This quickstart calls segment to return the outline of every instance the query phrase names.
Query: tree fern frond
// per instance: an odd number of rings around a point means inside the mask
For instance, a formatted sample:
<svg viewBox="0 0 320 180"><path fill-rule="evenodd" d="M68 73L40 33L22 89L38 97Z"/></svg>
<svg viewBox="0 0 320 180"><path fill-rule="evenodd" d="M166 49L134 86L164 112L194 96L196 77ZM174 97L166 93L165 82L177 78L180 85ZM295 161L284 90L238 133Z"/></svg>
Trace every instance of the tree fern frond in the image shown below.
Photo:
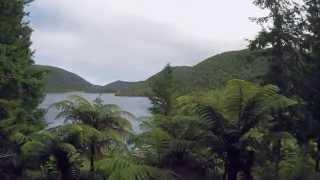
<svg viewBox="0 0 320 180"><path fill-rule="evenodd" d="M215 110L210 106L203 106L199 105L197 108L201 119L203 122L205 128L208 129L208 127L218 135L222 135L226 125L226 120L221 113L220 113Z"/></svg>
<svg viewBox="0 0 320 180"><path fill-rule="evenodd" d="M98 167L98 170L104 174L108 179L113 180L170 180L174 179L174 175L171 172L152 167L146 165L140 164L133 162L129 159L124 157L114 157L112 158L104 159L100 161L97 163Z"/></svg>
<svg viewBox="0 0 320 180"><path fill-rule="evenodd" d="M247 102L247 100L254 96L257 91L258 91L259 87L253 83L248 82L246 81L240 80L234 79L236 80L229 80L227 84L225 89L224 108L226 112L225 116L226 115L229 116L229 119L236 120L240 119L241 113Z"/></svg>
<svg viewBox="0 0 320 180"><path fill-rule="evenodd" d="M21 145L28 141L29 139L29 137L24 134L23 134L19 132L15 132L11 134L10 133L9 139L13 142L14 142L19 145Z"/></svg>

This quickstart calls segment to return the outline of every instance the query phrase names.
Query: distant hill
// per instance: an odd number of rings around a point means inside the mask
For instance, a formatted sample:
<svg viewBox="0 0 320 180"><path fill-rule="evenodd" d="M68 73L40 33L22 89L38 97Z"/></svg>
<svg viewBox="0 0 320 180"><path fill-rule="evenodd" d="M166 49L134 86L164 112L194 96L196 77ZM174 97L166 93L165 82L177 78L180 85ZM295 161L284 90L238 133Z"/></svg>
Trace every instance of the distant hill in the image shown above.
<svg viewBox="0 0 320 180"><path fill-rule="evenodd" d="M136 94L129 93L133 96L135 95L137 96L142 94L143 92L139 93L138 94L139 90L144 88L139 86L140 82L133 82L117 81L109 84L105 86L94 85L89 82L83 78L76 74L60 68L51 66L38 65L34 65L33 68L43 70L47 72L46 77L45 91L49 93L67 92L74 91L92 92L111 93L116 93L125 92L129 91L132 92L138 92ZM133 87L137 86L137 88Z"/></svg>
<svg viewBox="0 0 320 180"><path fill-rule="evenodd" d="M241 79L253 81L259 81L263 75L267 72L269 65L267 58L258 56L254 53L248 50L243 50L239 51L232 51L213 56L205 60L194 66L183 66L173 67L173 71L176 82L180 92L188 92L210 88L215 88L223 85L227 81L231 79ZM37 65L36 68L40 68L48 71L48 74L46 88L47 92L85 91L88 92L113 92L121 96L144 96L149 92L148 84L161 74L161 72L158 73L144 81L134 82L117 81L103 86L97 86L90 83L76 74L67 71L59 68L48 66L43 66Z"/></svg>
<svg viewBox="0 0 320 180"><path fill-rule="evenodd" d="M118 81L116 81L106 85L99 89L101 93L102 92L113 92L117 95L126 96L141 96L145 95L146 89L147 88L144 81L134 82Z"/></svg>
<svg viewBox="0 0 320 180"><path fill-rule="evenodd" d="M207 59L192 67L184 66L173 67L173 73L175 78L178 85L179 91L183 93L200 90L212 88L216 88L222 86L226 82L231 79L240 79L258 82L261 78L267 71L269 67L269 63L267 57L258 56L256 52L252 52L248 50L243 50L239 51L233 51L220 54L214 56ZM158 76L162 72L159 72L145 81L136 83L131 83L126 86L122 83L122 87L117 89L117 95L143 95L149 92L148 85L149 83Z"/></svg>
<svg viewBox="0 0 320 180"><path fill-rule="evenodd" d="M46 92L59 92L78 91L92 91L97 87L92 84L81 77L75 74L60 68L56 67L39 65L34 65L34 69L35 68L46 71L47 73L46 80L46 84L45 88Z"/></svg>
<svg viewBox="0 0 320 180"><path fill-rule="evenodd" d="M197 85L200 87L207 87L211 88L223 85L225 82L231 79L240 79L252 81L260 81L261 77L265 75L269 68L269 62L267 57L258 56L258 53L247 50L240 51L233 51L220 54L209 58L201 62L193 67L193 81L192 86Z"/></svg>

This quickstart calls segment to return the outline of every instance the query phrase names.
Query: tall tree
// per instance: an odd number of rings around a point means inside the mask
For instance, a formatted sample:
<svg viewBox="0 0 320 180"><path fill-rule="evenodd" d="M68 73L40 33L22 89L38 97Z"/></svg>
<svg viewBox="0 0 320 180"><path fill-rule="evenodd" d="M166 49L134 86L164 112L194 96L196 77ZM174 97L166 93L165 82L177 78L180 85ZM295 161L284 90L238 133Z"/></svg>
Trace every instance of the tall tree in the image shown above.
<svg viewBox="0 0 320 180"><path fill-rule="evenodd" d="M318 0L304 0L305 6L304 6L307 13L306 14L307 18L306 25L306 29L309 33L307 34L307 38L306 38L308 46L313 56L319 60L316 61L320 61L319 59L320 55L320 1Z"/></svg>
<svg viewBox="0 0 320 180"><path fill-rule="evenodd" d="M318 129L320 122L320 115L319 111L320 105L320 82L319 78L320 72L320 0L304 0L304 8L306 16L305 23L305 31L304 36L305 38L304 43L305 47L309 53L308 56L310 67L306 76L303 82L304 82L302 88L300 88L300 95L306 102L306 111L312 116L312 120L316 121L318 126L313 126L313 131L312 136L316 141L318 145L318 152L315 158L316 162L315 170L320 172L320 135Z"/></svg>
<svg viewBox="0 0 320 180"><path fill-rule="evenodd" d="M30 66L35 63L32 59L33 52L30 48L31 43L30 39L32 30L28 25L28 23L25 19L28 14L24 10L25 6L32 2L29 0L2 0L0 3L0 55L0 97L1 99L18 101L26 110L32 110L37 107L43 96L42 77L43 73L36 70Z"/></svg>
<svg viewBox="0 0 320 180"><path fill-rule="evenodd" d="M153 105L152 109L151 107L151 112L155 114L161 114L166 116L170 114L173 108L174 99L175 93L175 86L173 72L172 68L169 63L154 80L152 80L150 84L151 92L150 96L149 94L149 99L150 99Z"/></svg>
<svg viewBox="0 0 320 180"><path fill-rule="evenodd" d="M1 0L0 3L0 142L0 152L12 154L10 163L15 159L15 163L6 164L2 168L2 162L8 162L8 159L4 160L0 159L0 173L4 172L5 174L14 171L19 171L12 173L17 175L21 174L21 168L18 167L19 165L18 155L20 147L27 139L27 135L42 128L43 128L40 118L41 115L37 109L37 107L43 96L43 72L33 69L31 65L33 64L32 56L33 52L30 48L31 43L30 38L32 30L28 25L26 18L28 14L24 8L32 1L28 0Z"/></svg>
<svg viewBox="0 0 320 180"><path fill-rule="evenodd" d="M255 39L251 41L249 47L252 49L264 49L271 57L271 66L264 82L278 85L282 92L288 94L292 94L297 83L300 71L303 64L302 57L303 53L300 47L302 42L301 40L302 22L300 18L300 7L292 0L255 0L254 4L264 10L266 10L270 13L267 16L259 18L254 18L252 19L262 26L262 30Z"/></svg>

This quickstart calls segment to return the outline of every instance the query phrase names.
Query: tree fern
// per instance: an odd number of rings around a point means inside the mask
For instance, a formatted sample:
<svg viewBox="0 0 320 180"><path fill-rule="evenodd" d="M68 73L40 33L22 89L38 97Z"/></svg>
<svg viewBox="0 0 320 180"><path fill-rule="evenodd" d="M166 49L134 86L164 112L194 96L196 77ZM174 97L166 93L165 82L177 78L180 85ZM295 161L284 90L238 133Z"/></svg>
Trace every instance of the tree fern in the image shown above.
<svg viewBox="0 0 320 180"><path fill-rule="evenodd" d="M132 128L131 124L126 117L133 116L129 113L121 110L118 106L110 104L103 104L102 100L98 98L92 102L91 102L80 96L72 96L68 99L51 105L55 107L61 112L57 116L57 118L62 117L66 120L78 125L76 132L78 137L81 137L81 134L86 135L79 139L88 140L87 145L80 147L84 150L88 151L90 162L90 170L93 172L95 168L95 160L98 155L102 155L105 150L111 150L115 148L123 147L122 145L126 142L128 138L132 133ZM87 139L84 137L90 137Z"/></svg>
<svg viewBox="0 0 320 180"><path fill-rule="evenodd" d="M76 148L66 140L65 135L63 135L57 130L48 130L41 132L37 133L32 136L30 141L26 142L22 147L22 154L23 160L27 162L29 161L34 163L29 163L29 168L33 169L42 166L46 167L47 175L49 177L55 176L56 178L60 176L64 179L69 178L73 178L79 175L74 174L74 172L79 172L82 161Z"/></svg>
<svg viewBox="0 0 320 180"><path fill-rule="evenodd" d="M112 157L114 158L109 158L101 160L97 163L98 169L101 172L110 180L171 180L175 178L174 174L173 173L169 171L163 170L139 163L132 161L128 158L122 157Z"/></svg>
<svg viewBox="0 0 320 180"><path fill-rule="evenodd" d="M274 111L283 110L288 107L296 104L296 102L279 94L279 90L276 86L270 85L261 86L241 80L230 80L223 91L224 96L222 98L223 108L215 108L214 104L203 106L199 105L198 109L200 116L208 130L212 140L208 139L209 145L215 152L226 153L226 172L231 179L235 176L236 172L241 171L247 173L247 178L250 178L250 168L253 164L251 159L253 151L247 149L247 145L246 134L256 127L257 127L263 122L267 122L272 120L271 116ZM246 159L243 163L241 159L237 159L241 157ZM216 107L222 107L219 103Z"/></svg>

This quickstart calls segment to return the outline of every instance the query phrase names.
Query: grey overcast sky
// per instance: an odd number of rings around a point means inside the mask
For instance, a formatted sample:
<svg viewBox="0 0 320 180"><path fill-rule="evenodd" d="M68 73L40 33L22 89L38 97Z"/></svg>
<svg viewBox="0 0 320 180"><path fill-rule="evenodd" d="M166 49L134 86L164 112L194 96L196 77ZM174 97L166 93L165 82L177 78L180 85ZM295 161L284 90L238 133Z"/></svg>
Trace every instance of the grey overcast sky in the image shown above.
<svg viewBox="0 0 320 180"><path fill-rule="evenodd" d="M249 17L262 15L262 11L251 4L253 0L36 0L29 6L31 26L34 30L32 38L33 44L32 48L36 50L35 59L37 64L58 66L78 74L93 83L102 85L117 80L137 81L145 79L159 71L168 63L175 65L194 65L201 61L205 58L224 51L243 49L247 44L246 39L253 39L260 27L249 21Z"/></svg>

